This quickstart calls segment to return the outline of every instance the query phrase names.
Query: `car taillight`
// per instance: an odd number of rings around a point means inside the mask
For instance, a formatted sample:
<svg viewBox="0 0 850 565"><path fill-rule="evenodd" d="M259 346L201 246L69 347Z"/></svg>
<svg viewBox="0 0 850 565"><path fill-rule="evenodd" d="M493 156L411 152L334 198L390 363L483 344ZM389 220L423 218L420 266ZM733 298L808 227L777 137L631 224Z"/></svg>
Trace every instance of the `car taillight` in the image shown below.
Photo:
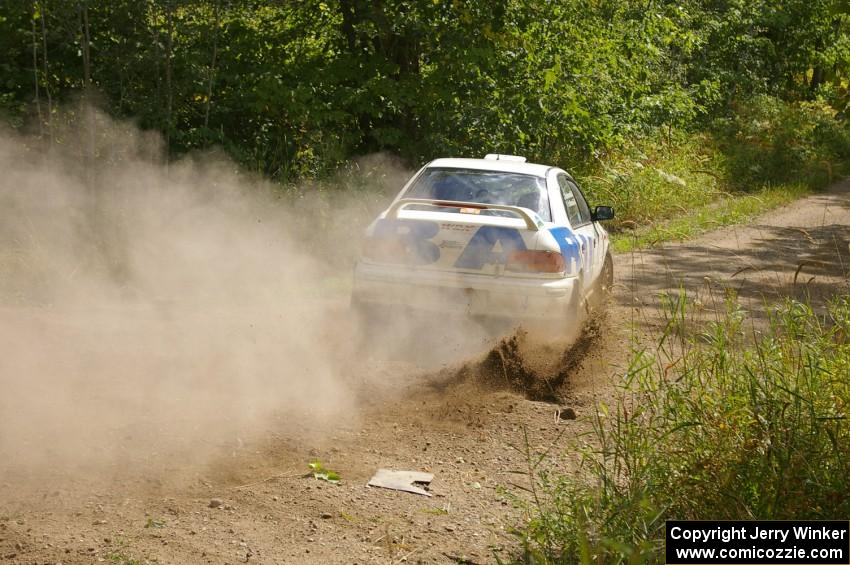
<svg viewBox="0 0 850 565"><path fill-rule="evenodd" d="M558 273L565 271L565 263L563 255L559 253L548 251L526 251L515 251L509 254L506 265L506 271L519 272Z"/></svg>

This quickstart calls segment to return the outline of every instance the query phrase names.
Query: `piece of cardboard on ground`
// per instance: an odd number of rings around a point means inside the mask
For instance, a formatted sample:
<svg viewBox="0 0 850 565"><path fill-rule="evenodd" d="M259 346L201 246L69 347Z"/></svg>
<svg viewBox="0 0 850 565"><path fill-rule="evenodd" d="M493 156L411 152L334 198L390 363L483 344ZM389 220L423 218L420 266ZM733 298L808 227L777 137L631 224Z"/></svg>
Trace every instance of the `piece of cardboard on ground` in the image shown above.
<svg viewBox="0 0 850 565"><path fill-rule="evenodd" d="M384 469L378 469L374 476L368 481L368 486L383 488L413 493L430 497L432 495L421 486L416 485L429 484L433 480L434 474L412 471L399 471Z"/></svg>

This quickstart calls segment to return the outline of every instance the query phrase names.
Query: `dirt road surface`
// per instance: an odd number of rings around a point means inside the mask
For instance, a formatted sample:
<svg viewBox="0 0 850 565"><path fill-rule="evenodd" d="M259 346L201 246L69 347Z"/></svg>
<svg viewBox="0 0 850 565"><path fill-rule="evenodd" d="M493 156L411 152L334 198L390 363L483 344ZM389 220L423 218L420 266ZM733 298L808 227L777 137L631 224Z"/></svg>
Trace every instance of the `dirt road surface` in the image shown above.
<svg viewBox="0 0 850 565"><path fill-rule="evenodd" d="M816 302L846 286L850 259L850 187L845 184L767 214L748 225L721 229L688 242L616 257L616 293L607 315L573 346L528 343L520 337L438 370L418 368L412 361L373 359L364 351L361 365L349 368L356 385L352 404L320 426L309 420L295 421L258 439L208 438L216 448L215 458L198 461L177 452L141 465L109 464L85 473L58 468L16 473L13 461L0 462L0 561L15 563L491 563L497 554L506 560L519 545L511 529L523 523L524 513L517 500L528 500L528 452L551 451L551 465L571 473L576 457L565 449L588 427L584 419L610 394L612 382L627 359L630 338L649 339L658 319L658 294L684 288L695 306L709 308L733 288L749 311L764 316L765 304L784 296L809 296ZM432 472L431 498L365 486L378 467ZM315 460L338 472L343 479L335 485L306 475L308 462ZM556 420L557 407L568 406L578 415L578 420ZM4 324L17 319L3 310Z"/></svg>

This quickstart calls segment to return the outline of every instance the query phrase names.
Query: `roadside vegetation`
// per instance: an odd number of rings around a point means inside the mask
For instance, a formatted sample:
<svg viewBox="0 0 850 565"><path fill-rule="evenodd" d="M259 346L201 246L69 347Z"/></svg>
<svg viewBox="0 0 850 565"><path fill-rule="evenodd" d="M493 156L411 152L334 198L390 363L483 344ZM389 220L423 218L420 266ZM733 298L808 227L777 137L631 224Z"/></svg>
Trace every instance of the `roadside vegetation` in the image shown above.
<svg viewBox="0 0 850 565"><path fill-rule="evenodd" d="M850 335L850 295L836 295L824 312L817 312L806 304L790 300L769 309L767 321L755 321L729 294L720 313L705 323L697 323L692 301L682 294L666 298L667 324L655 348L635 351L613 404L600 406L592 419L593 431L576 449L580 452L581 472L575 475L549 474L541 462L536 479L541 492L536 504L529 504L530 520L520 534L525 546L525 563L663 563L665 519L733 520L750 519L841 519L850 513Z"/></svg>
<svg viewBox="0 0 850 565"><path fill-rule="evenodd" d="M169 159L194 151L219 147L244 169L278 182L282 191L297 195L325 190L331 199L343 192L364 196L371 191L348 182L346 174L357 157L385 152L411 169L436 156L480 156L489 152L521 154L533 161L558 164L578 175L593 202L615 206L618 250L689 236L707 227L744 220L754 211L785 202L842 176L850 149L846 110L850 96L850 9L840 0L754 0L658 2L612 0L545 3L528 0L395 0L376 4L359 0L311 0L277 3L242 0L67 2L56 0L9 0L0 11L0 49L7 56L0 68L0 119L13 128L33 133L52 143L69 143L66 121L97 129L96 122L75 104L81 101L161 134ZM98 152L93 142L80 144L81 155Z"/></svg>
<svg viewBox="0 0 850 565"><path fill-rule="evenodd" d="M835 109L822 102L794 105L763 96L753 99L733 116L714 121L710 133L661 133L599 161L594 169L579 176L592 201L613 203L618 216L612 224L615 251L625 251L669 240L687 239L703 231L731 224L742 223L763 212L822 188L845 176L850 162L850 130L836 116Z"/></svg>

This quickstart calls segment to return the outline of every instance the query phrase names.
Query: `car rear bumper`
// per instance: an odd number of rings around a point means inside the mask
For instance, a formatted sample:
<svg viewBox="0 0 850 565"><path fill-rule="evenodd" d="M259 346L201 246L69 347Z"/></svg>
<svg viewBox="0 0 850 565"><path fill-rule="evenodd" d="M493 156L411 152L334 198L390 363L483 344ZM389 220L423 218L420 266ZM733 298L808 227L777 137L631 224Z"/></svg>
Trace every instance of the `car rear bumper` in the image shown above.
<svg viewBox="0 0 850 565"><path fill-rule="evenodd" d="M453 273L372 264L360 262L355 269L354 277L353 302L365 305L392 306L403 307L424 311L519 319L550 319L567 320L578 291L577 278L536 279Z"/></svg>

